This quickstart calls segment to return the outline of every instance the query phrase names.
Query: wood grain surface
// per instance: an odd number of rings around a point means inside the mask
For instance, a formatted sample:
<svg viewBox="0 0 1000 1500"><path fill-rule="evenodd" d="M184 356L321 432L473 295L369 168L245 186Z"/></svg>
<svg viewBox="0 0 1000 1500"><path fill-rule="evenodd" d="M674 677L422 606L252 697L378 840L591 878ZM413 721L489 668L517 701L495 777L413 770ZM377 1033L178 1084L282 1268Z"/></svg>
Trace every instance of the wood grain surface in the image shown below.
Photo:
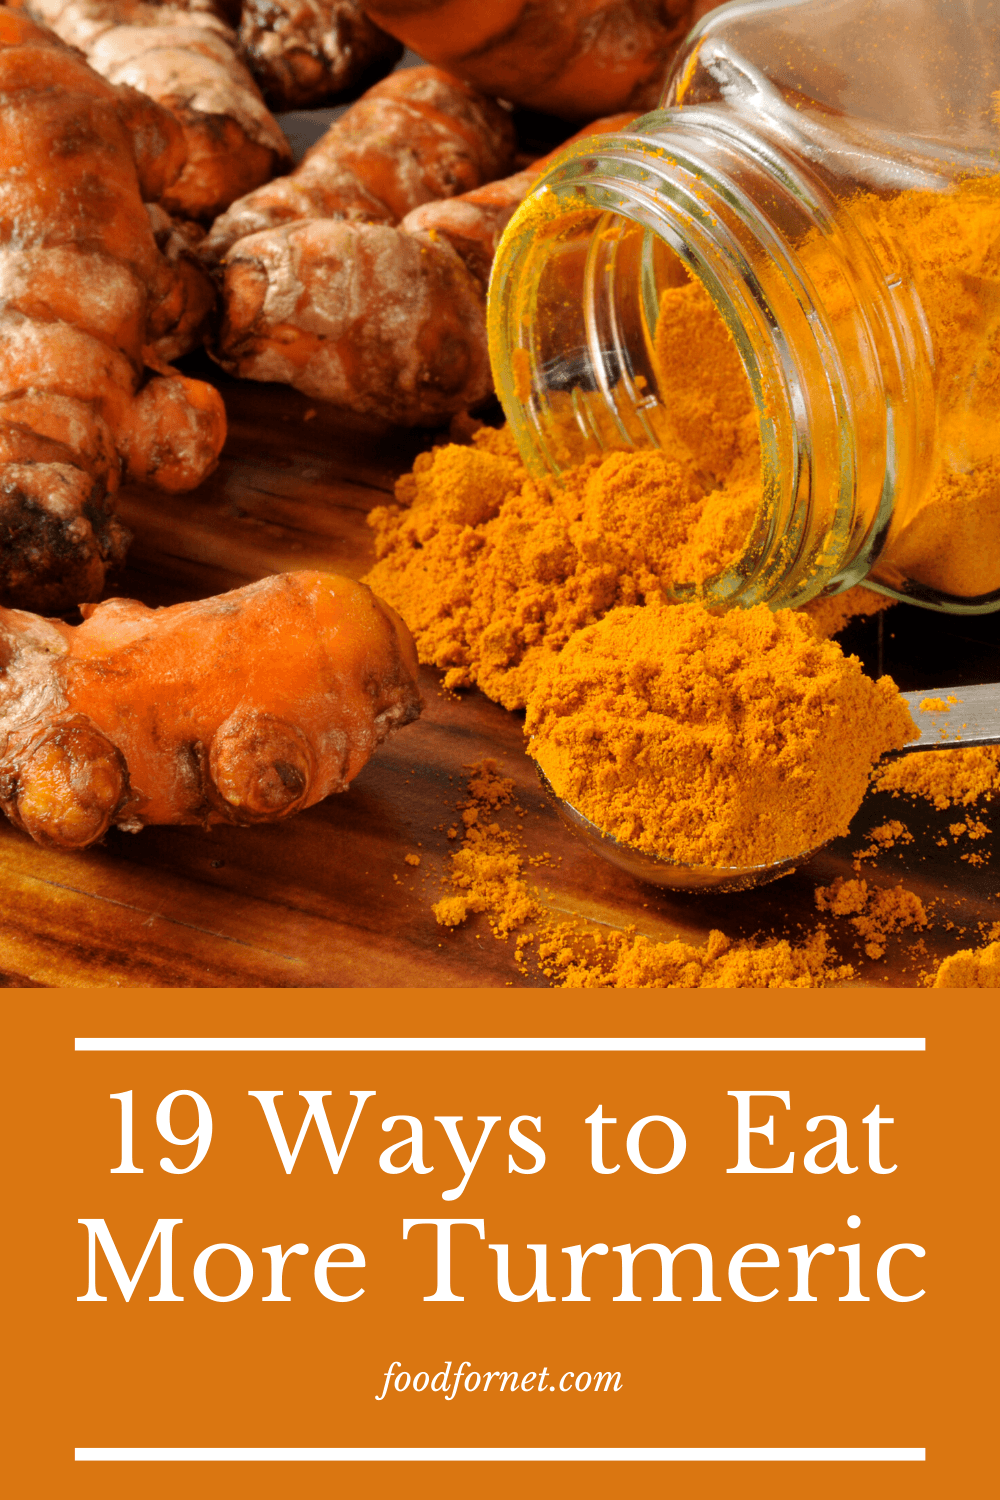
<svg viewBox="0 0 1000 1500"><path fill-rule="evenodd" d="M988 858L996 839L954 842L947 829L957 816L881 795L867 798L848 837L831 846L794 874L755 892L713 897L665 895L595 860L563 826L543 798L523 747L521 721L473 691L457 698L441 693L436 672L423 672L423 719L390 739L347 791L287 822L248 829L155 828L134 836L113 829L103 845L80 855L43 850L4 822L0 829L0 982L10 986L548 987L549 980L515 966L512 941L496 940L482 915L453 930L438 927L431 912L454 844L447 839L470 764L492 755L515 781L524 817L506 816L522 831L526 854L549 859L529 873L556 910L657 937L700 941L714 927L734 937L773 932L793 936L816 925L814 888L852 870L852 858L870 827L901 816L916 838L865 869L870 882L905 885L934 907L933 929L891 939L883 961L864 959L850 925L830 923L839 950L863 984L914 985L934 958L981 941L982 927L1000 921L1000 864L971 865L958 856L973 849ZM373 561L366 512L391 494L394 479L436 435L389 430L344 415L284 388L231 382L213 372L230 412L230 436L219 471L195 494L171 497L130 489L120 508L135 537L127 571L112 591L159 605L215 593L276 571L318 566L359 577ZM844 641L872 671L890 670L904 689L1000 680L1000 615L962 619L901 607L851 629Z"/></svg>

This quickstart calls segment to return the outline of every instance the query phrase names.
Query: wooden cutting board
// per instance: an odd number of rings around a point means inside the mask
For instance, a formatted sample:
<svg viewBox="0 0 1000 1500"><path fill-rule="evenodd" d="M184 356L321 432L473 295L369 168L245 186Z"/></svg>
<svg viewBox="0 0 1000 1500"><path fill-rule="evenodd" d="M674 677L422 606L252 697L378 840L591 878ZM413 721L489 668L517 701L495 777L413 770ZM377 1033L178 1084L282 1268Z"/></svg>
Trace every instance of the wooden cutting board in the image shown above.
<svg viewBox="0 0 1000 1500"><path fill-rule="evenodd" d="M657 937L699 942L715 927L734 937L771 932L792 937L816 924L814 887L853 872L851 860L869 828L902 816L916 836L913 843L885 854L865 872L870 882L905 885L934 907L934 929L891 939L884 961L866 960L846 922L830 924L838 948L865 984L914 985L936 957L982 941L982 931L1000 920L1000 865L963 862L962 852L989 856L996 839L954 841L947 829L957 816L881 796L868 797L851 832L796 873L762 890L730 896L667 896L590 857L545 803L523 748L521 721L473 691L457 699L442 693L436 672L424 670L424 717L386 743L349 790L285 823L246 829L155 828L134 836L113 829L102 846L73 856L44 850L3 822L0 829L0 982L10 986L549 987L548 979L515 965L512 940L496 940L484 915L456 929L439 928L432 913L454 843L447 840L470 763L493 756L517 785L526 855L550 857L531 875L556 910ZM394 479L434 435L392 430L345 415L285 388L229 381L206 364L196 371L216 381L225 396L231 431L220 469L195 494L171 497L133 489L123 494L121 512L135 535L127 572L113 591L157 605L213 594L276 571L318 566L360 577L373 561L366 512L391 496ZM903 689L1000 679L1000 615L963 620L903 607L852 629L844 641L874 670L890 670Z"/></svg>

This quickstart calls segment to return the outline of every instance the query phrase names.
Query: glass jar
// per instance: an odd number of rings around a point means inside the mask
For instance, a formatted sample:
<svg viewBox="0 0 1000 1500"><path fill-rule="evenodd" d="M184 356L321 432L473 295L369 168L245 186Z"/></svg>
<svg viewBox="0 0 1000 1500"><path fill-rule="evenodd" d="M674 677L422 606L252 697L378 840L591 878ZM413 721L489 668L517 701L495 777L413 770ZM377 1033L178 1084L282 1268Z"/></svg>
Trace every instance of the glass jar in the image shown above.
<svg viewBox="0 0 1000 1500"><path fill-rule="evenodd" d="M596 137L565 150L511 221L494 261L489 313L491 352L498 393L525 461L535 473L553 473L596 452L677 445L672 368L685 369L686 348L656 335L669 288L699 281L732 336L752 392L760 434L761 498L741 552L710 579L674 581L672 597L703 596L709 604L793 606L858 583L930 608L971 613L1000 608L1000 3L984 0L759 0L725 5L698 25L674 62L661 107L620 134Z"/></svg>

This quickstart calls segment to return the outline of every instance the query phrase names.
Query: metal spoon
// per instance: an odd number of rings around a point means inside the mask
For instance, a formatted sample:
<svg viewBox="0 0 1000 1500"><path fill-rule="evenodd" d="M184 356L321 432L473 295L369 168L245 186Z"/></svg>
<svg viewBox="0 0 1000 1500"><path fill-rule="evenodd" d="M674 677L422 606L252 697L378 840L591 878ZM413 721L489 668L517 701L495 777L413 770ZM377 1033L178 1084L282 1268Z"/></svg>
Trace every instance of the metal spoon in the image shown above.
<svg viewBox="0 0 1000 1500"><path fill-rule="evenodd" d="M766 865L743 867L723 867L686 864L649 854L621 842L605 832L555 793L542 768L537 766L540 783L564 822L598 855L638 879L662 887L679 890L712 890L722 893L744 890L774 881L814 856L816 849ZM931 750L1000 745L1000 683L917 691L900 694L920 730L920 737L899 750L888 753L892 756ZM948 713L920 713L920 703L929 698L945 700L952 695L957 701Z"/></svg>

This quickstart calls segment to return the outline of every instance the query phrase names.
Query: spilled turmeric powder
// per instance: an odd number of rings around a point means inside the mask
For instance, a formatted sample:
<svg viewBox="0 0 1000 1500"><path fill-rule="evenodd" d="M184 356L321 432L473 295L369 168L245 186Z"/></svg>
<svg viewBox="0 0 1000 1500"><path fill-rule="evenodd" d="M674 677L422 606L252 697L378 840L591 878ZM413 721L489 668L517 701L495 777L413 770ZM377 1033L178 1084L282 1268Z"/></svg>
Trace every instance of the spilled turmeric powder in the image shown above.
<svg viewBox="0 0 1000 1500"><path fill-rule="evenodd" d="M1000 794L1000 748L977 747L967 749L949 748L947 752L929 751L914 753L878 768L874 774L873 784L876 789L900 796L924 799L939 809L971 805L981 799L988 800Z"/></svg>
<svg viewBox="0 0 1000 1500"><path fill-rule="evenodd" d="M448 689L475 685L509 709L526 706L538 756L560 794L624 842L689 863L747 865L797 857L845 830L875 758L913 733L890 714L902 712L891 684L873 686L856 669L839 679L766 654L759 639L738 638L751 611L702 617L701 633L663 657L663 642L697 604L677 603L740 564L759 513L761 490L758 420L736 347L699 283L687 282L663 290L655 336L661 448L609 453L568 463L558 484L528 475L507 432L487 430L423 456L397 486L397 503L372 513L379 561L366 580L408 619L422 660L443 670ZM909 580L968 598L1000 585L1000 489L991 489L1000 394L1000 196L997 183L964 183L955 194L905 194L850 204L863 228L872 229L888 280L900 276L927 309L936 412L927 444L933 455L899 499L877 577L900 588ZM456 886L439 906L439 921L457 924L473 911L490 912L500 931L511 912L523 922L520 858L490 824L468 827L455 864ZM916 756L877 773L879 787L966 804L1000 785L1000 754L952 750L947 757ZM810 651L854 617L888 607L886 597L859 587L812 602L796 615L760 613L779 634L813 623ZM752 700L734 696L721 668L727 650L732 677L755 685ZM687 692L671 693L683 659L694 663ZM894 913L872 908L852 915L886 928ZM633 642L615 635L625 617L635 617ZM882 942L874 927L864 936L870 951ZM720 668L705 671L714 651Z"/></svg>
<svg viewBox="0 0 1000 1500"><path fill-rule="evenodd" d="M933 978L931 988L1000 988L1000 941L995 941L980 950L960 950L943 960Z"/></svg>
<svg viewBox="0 0 1000 1500"><path fill-rule="evenodd" d="M773 613L764 606L714 615L699 604L617 609L573 636L560 654L543 666L529 702L525 726L530 749L556 793L608 834L649 854L687 863L732 868L764 865L810 853L846 830L865 793L872 765L887 750L900 747L918 734L890 677L874 682L833 643L820 640L809 621L791 610Z"/></svg>
<svg viewBox="0 0 1000 1500"><path fill-rule="evenodd" d="M744 554L762 502L758 415L737 348L701 283L689 280L662 290L655 339L659 447L588 458L565 467L559 484L529 476L508 433L482 429L468 446L452 445L421 456L397 487L397 504L372 511L378 562L365 580L403 614L415 636L421 660L444 670L447 688L476 685L507 708L524 707L542 666L575 633L615 608L687 597L733 568ZM933 461L898 500L876 575L898 588L911 581L968 599L1000 586L1000 465L994 437L1000 417L1000 179L964 183L954 192L860 197L849 209L872 238L888 279L906 279L924 308L933 356L934 401ZM806 605L822 634L833 635L854 616L887 608L888 598L859 587ZM822 289L827 249L819 242L799 248ZM826 292L834 316L853 317L852 303L837 311L839 273Z"/></svg>
<svg viewBox="0 0 1000 1500"><path fill-rule="evenodd" d="M526 875L517 835L500 826L498 811L513 801L513 781L503 776L495 761L487 760L469 768L468 798L459 806L465 832L461 848L449 856L448 894L433 907L437 922L444 927L458 926L473 914L482 914L497 938L513 937L516 961L525 974L530 956L542 976L559 988L791 988L818 987L850 981L855 970L839 960L822 925L798 941L780 935L734 940L715 929L703 947L680 939L660 942L629 927L622 931L566 919L552 911Z"/></svg>
<svg viewBox="0 0 1000 1500"><path fill-rule="evenodd" d="M896 601L888 596L877 593L863 585L856 585L838 594L819 597L802 606L802 612L811 619L819 634L826 639L835 636L855 619L874 616L894 606Z"/></svg>
<svg viewBox="0 0 1000 1500"><path fill-rule="evenodd" d="M890 820L883 824L871 829L868 836L872 843L872 851L887 850L893 848L899 844L913 843L913 835L900 820ZM869 851L865 851L865 857L870 857Z"/></svg>
<svg viewBox="0 0 1000 1500"><path fill-rule="evenodd" d="M508 709L524 708L542 667L577 631L619 606L664 601L678 575L698 583L721 572L737 556L758 502L747 457L741 482L707 493L689 472L657 450L592 459L565 474L563 488L530 479L506 430L480 428L469 445L451 444L421 455L397 484L397 504L374 508L368 519L376 534L377 562L365 580L402 614L414 636L421 661L443 670L446 689L477 686ZM852 619L887 607L892 600L857 586L834 598L817 600L804 607L820 635L832 636Z"/></svg>
<svg viewBox="0 0 1000 1500"><path fill-rule="evenodd" d="M1000 587L1000 455L995 441L1000 414L1000 177L966 179L950 192L905 192L888 199L868 196L859 215L876 228L872 241L891 280L901 274L915 286L933 353L934 416L933 455L926 483L899 497L877 572L890 580L910 579L948 595L967 598L986 595Z"/></svg>
<svg viewBox="0 0 1000 1500"><path fill-rule="evenodd" d="M444 670L448 689L475 685L508 709L524 707L542 663L559 651L572 634L616 606L663 600L677 578L697 584L723 570L739 552L757 501L748 491L734 505L723 491L708 492L691 470L656 450L594 457L564 474L562 486L528 477L506 432L485 428L475 434L471 446L449 445L417 457L413 471L397 484L397 505L376 508L368 518L376 533L377 562L366 580L402 614L414 635L421 661Z"/></svg>
<svg viewBox="0 0 1000 1500"><path fill-rule="evenodd" d="M657 336L663 350L680 340L690 359L682 370L666 363L660 383L670 396L664 447L589 458L564 470L560 483L529 477L508 434L481 428L469 446L451 445L420 456L396 487L397 504L372 511L378 561L366 580L402 613L415 637L421 660L444 669L447 688L475 685L509 709L524 707L542 665L578 630L617 606L657 602L723 574L742 553L761 499L759 428L752 393L732 338L700 283L691 282L663 293Z"/></svg>
<svg viewBox="0 0 1000 1500"><path fill-rule="evenodd" d="M871 888L864 879L847 880L839 876L830 886L816 888L815 898L818 911L834 916L848 918L863 942L866 955L872 959L880 959L885 955L887 938L905 929L925 929L930 921L921 898L901 885L890 888Z"/></svg>
<svg viewBox="0 0 1000 1500"><path fill-rule="evenodd" d="M927 697L921 700L917 708L920 713L949 713L952 707L956 706L960 700L954 695L949 695L946 699L939 697Z"/></svg>

